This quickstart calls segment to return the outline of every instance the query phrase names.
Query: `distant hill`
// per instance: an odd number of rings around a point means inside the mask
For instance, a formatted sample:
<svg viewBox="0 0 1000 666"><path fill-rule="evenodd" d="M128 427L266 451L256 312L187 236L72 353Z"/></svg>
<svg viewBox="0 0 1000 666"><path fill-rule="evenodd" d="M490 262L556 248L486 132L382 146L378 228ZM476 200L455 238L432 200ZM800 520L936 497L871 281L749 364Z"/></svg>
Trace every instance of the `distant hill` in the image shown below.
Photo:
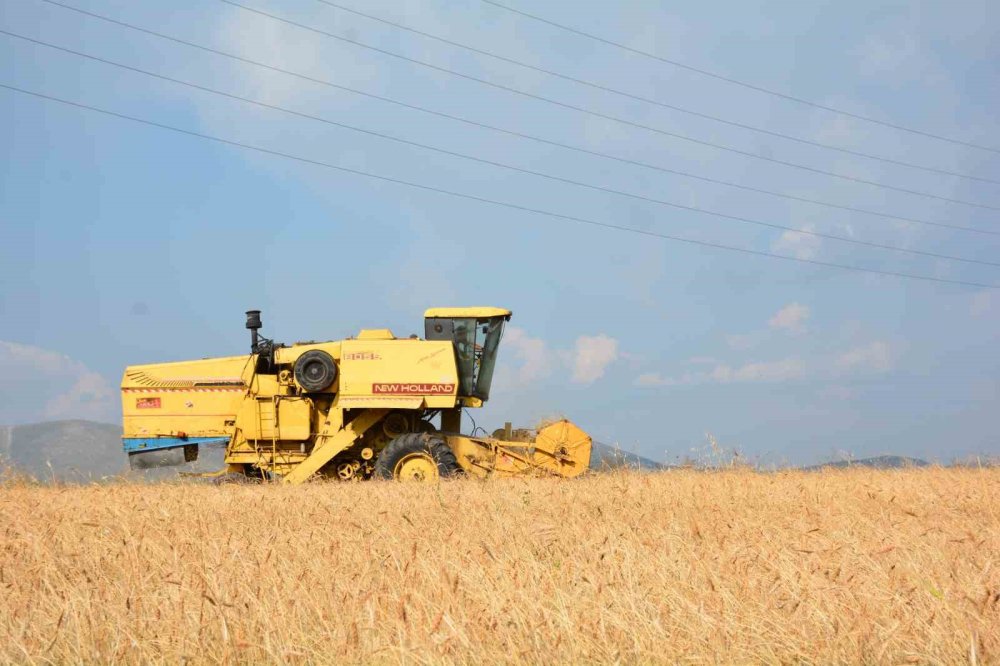
<svg viewBox="0 0 1000 666"><path fill-rule="evenodd" d="M801 468L805 470L817 470L827 468L837 468L864 467L876 469L894 469L930 466L928 462L921 459L894 455L884 455L862 459L830 462Z"/></svg>
<svg viewBox="0 0 1000 666"><path fill-rule="evenodd" d="M202 451L198 462L183 466L138 472L130 472L127 457L122 448L122 430L120 426L83 420L66 420L15 426L0 426L0 465L11 467L15 472L25 474L41 481L56 479L62 481L92 481L127 474L140 478L161 479L176 476L179 471L206 471L222 467L222 454L217 450Z"/></svg>
<svg viewBox="0 0 1000 666"><path fill-rule="evenodd" d="M121 430L119 426L82 420L47 422L16 426L0 426L0 456L4 462L18 471L42 480L54 479L65 480L86 480L115 475L125 471L128 466L121 444Z"/></svg>
<svg viewBox="0 0 1000 666"><path fill-rule="evenodd" d="M594 442L591 455L590 468L597 471L603 471L625 467L646 470L662 469L663 465L652 460L602 443Z"/></svg>

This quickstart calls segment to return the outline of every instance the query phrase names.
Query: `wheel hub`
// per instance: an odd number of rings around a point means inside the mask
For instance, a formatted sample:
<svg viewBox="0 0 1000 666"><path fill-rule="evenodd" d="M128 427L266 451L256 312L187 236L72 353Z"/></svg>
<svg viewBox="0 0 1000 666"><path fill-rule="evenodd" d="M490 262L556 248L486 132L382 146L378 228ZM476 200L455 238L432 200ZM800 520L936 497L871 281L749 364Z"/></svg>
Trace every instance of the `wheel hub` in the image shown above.
<svg viewBox="0 0 1000 666"><path fill-rule="evenodd" d="M436 462L431 455L423 453L413 453L402 458L396 465L393 472L394 477L399 480L406 481L429 482L437 480L439 476L438 467Z"/></svg>

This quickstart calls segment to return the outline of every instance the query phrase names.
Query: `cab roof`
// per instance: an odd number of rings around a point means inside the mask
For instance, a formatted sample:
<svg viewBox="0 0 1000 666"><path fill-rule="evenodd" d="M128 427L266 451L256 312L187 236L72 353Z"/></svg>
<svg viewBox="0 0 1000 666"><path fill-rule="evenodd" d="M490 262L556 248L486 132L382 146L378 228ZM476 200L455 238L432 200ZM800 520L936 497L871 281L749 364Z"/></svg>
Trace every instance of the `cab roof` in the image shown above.
<svg viewBox="0 0 1000 666"><path fill-rule="evenodd" d="M511 311L506 309L493 307L447 307L443 308L432 308L425 311L424 318L473 318L504 317L508 318L512 315Z"/></svg>

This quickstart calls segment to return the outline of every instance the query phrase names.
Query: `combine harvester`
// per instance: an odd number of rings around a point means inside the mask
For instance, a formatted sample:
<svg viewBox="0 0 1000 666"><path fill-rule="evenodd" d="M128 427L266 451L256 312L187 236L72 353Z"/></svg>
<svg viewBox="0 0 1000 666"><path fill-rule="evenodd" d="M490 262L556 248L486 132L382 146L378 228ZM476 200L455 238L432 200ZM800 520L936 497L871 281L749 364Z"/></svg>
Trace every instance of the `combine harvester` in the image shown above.
<svg viewBox="0 0 1000 666"><path fill-rule="evenodd" d="M197 460L200 445L225 445L225 467L214 475L236 474L297 484L318 476L347 480L376 478L427 481L463 473L479 477L533 475L575 477L589 468L592 438L565 419L534 430L512 430L509 423L490 437L460 434L462 409L482 406L488 399L502 333L512 313L504 308L432 308L425 313L425 338L398 339L387 329L363 330L354 338L330 342L306 342L285 346L260 336L260 311L247 311L246 327L251 331L251 355L133 366L126 368L121 385L123 405L123 443L133 469L178 465Z"/></svg>

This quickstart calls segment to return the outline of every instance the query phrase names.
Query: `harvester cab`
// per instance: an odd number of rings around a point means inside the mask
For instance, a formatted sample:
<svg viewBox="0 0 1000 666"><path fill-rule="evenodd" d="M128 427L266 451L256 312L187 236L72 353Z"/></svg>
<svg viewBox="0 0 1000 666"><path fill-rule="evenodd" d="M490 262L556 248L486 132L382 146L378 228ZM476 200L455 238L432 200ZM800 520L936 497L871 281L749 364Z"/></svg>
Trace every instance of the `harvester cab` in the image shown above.
<svg viewBox="0 0 1000 666"><path fill-rule="evenodd" d="M572 477L588 469L592 441L581 429L564 419L549 424L526 436L503 438L510 425L487 438L461 435L462 410L482 406L488 399L504 328L512 313L502 308L432 308L425 313L425 338L398 339L387 329L368 329L347 340L280 345L260 335L260 311L248 310L246 326L251 332L251 355L126 367L122 382L124 447L134 468L187 463L197 458L200 445L225 444L225 472L298 484L316 476L350 479L430 479L462 473L484 477L538 474Z"/></svg>
<svg viewBox="0 0 1000 666"><path fill-rule="evenodd" d="M435 308L425 312L425 340L444 340L453 342L459 379L458 394L465 405L478 407L488 400L500 342L505 324L513 314L509 311L498 308Z"/></svg>

